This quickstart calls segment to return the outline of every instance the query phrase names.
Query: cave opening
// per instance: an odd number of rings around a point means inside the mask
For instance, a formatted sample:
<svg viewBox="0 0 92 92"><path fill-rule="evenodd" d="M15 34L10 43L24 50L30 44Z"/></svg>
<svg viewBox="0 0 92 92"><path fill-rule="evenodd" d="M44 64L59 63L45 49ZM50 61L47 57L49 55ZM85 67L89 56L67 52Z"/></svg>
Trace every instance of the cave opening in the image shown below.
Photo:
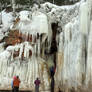
<svg viewBox="0 0 92 92"><path fill-rule="evenodd" d="M54 76L56 69L56 55L57 51L58 51L56 38L58 30L57 31L58 25L58 23L53 23L51 24L52 32L52 37L51 41L50 54L53 55L53 59L54 67L53 65L50 69L51 77L51 92L54 92L54 87L55 83L54 80Z"/></svg>
<svg viewBox="0 0 92 92"><path fill-rule="evenodd" d="M53 56L53 60L54 66L56 69L56 55L57 51L58 51L56 38L58 30L57 31L58 25L58 23L53 23L51 24L52 32L52 37L51 41L52 39L51 43L50 54L54 55Z"/></svg>

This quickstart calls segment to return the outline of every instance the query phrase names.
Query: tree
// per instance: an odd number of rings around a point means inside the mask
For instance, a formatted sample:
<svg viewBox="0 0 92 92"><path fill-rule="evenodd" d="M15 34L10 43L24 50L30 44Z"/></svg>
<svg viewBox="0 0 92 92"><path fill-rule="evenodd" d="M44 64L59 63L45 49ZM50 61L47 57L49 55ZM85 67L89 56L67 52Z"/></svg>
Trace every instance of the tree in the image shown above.
<svg viewBox="0 0 92 92"><path fill-rule="evenodd" d="M43 0L46 2L55 3L53 4L60 5L68 5L73 4L81 0Z"/></svg>
<svg viewBox="0 0 92 92"><path fill-rule="evenodd" d="M12 0L12 6L14 17L15 15L15 7L16 3L15 0Z"/></svg>

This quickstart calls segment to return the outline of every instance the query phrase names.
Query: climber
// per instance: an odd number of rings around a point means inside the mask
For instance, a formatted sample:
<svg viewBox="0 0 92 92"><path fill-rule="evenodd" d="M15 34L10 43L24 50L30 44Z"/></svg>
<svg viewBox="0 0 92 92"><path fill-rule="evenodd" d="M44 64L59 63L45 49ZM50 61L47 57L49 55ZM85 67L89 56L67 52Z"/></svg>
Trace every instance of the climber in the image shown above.
<svg viewBox="0 0 92 92"><path fill-rule="evenodd" d="M35 92L39 92L39 89L40 81L37 77L34 83L35 85Z"/></svg>
<svg viewBox="0 0 92 92"><path fill-rule="evenodd" d="M55 82L54 79L54 75L56 70L55 66L52 66L50 69L51 81L51 92L54 92L54 86Z"/></svg>
<svg viewBox="0 0 92 92"><path fill-rule="evenodd" d="M55 81L54 80L54 76L52 76L51 81L51 92L54 92L54 87Z"/></svg>
<svg viewBox="0 0 92 92"><path fill-rule="evenodd" d="M16 76L16 77L13 82L14 92L19 92L19 87L20 81L19 76Z"/></svg>
<svg viewBox="0 0 92 92"><path fill-rule="evenodd" d="M53 66L50 68L50 73L52 78L53 77L55 73L56 69L57 68Z"/></svg>

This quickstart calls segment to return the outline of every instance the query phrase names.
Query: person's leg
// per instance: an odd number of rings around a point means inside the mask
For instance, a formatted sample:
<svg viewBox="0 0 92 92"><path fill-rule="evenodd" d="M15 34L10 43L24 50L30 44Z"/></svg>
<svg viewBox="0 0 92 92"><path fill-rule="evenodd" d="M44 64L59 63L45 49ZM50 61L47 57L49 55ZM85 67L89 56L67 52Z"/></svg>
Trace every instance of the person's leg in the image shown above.
<svg viewBox="0 0 92 92"><path fill-rule="evenodd" d="M17 92L19 92L19 87L17 87Z"/></svg>
<svg viewBox="0 0 92 92"><path fill-rule="evenodd" d="M36 92L39 92L39 86L37 84L36 88Z"/></svg>
<svg viewBox="0 0 92 92"><path fill-rule="evenodd" d="M14 92L18 92L17 87L14 87Z"/></svg>
<svg viewBox="0 0 92 92"><path fill-rule="evenodd" d="M37 86L35 86L35 92L37 92Z"/></svg>
<svg viewBox="0 0 92 92"><path fill-rule="evenodd" d="M14 92L16 92L16 88L14 86Z"/></svg>
<svg viewBox="0 0 92 92"><path fill-rule="evenodd" d="M15 88L13 88L13 92L15 92Z"/></svg>
<svg viewBox="0 0 92 92"><path fill-rule="evenodd" d="M54 92L54 77L52 77L51 82L51 92Z"/></svg>
<svg viewBox="0 0 92 92"><path fill-rule="evenodd" d="M39 85L35 86L35 92L39 92L39 86L37 86Z"/></svg>
<svg viewBox="0 0 92 92"><path fill-rule="evenodd" d="M39 92L39 86L37 87L38 91Z"/></svg>
<svg viewBox="0 0 92 92"><path fill-rule="evenodd" d="M19 87L16 87L16 92L19 92Z"/></svg>

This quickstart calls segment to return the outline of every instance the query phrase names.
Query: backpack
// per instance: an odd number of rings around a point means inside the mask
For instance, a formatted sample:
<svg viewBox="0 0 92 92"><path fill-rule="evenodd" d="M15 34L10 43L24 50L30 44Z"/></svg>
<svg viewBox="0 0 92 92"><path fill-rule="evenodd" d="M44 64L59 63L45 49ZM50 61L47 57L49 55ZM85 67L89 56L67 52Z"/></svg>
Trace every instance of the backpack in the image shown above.
<svg viewBox="0 0 92 92"><path fill-rule="evenodd" d="M13 89L13 79L11 82L11 86Z"/></svg>

